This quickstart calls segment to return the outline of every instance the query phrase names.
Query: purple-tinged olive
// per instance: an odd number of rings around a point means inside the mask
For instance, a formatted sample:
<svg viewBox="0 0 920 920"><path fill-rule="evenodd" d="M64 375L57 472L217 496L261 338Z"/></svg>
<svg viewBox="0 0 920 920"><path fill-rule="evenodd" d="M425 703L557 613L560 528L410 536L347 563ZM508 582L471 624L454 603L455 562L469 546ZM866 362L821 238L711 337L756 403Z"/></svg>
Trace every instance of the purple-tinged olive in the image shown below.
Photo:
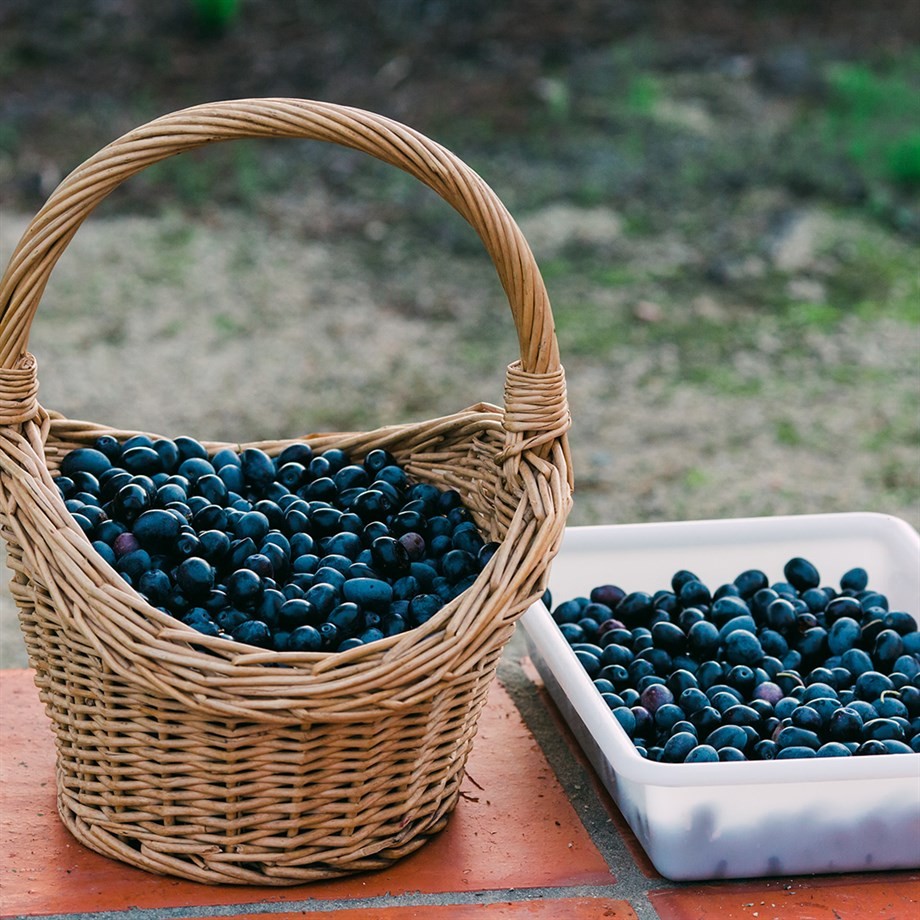
<svg viewBox="0 0 920 920"><path fill-rule="evenodd" d="M424 560L426 552L426 541L418 532L409 531L399 536L398 541L405 549L410 563ZM499 544L495 542L481 546L478 556L478 562L481 567L488 563L498 548Z"/></svg>
<svg viewBox="0 0 920 920"><path fill-rule="evenodd" d="M614 610L620 602L627 594L618 586L610 584L606 584L597 586L591 590L589 597L591 602L603 604L612 610Z"/></svg>
<svg viewBox="0 0 920 920"><path fill-rule="evenodd" d="M645 708L653 715L661 705L673 703L674 699L673 692L666 686L657 684L648 687L640 696L641 705Z"/></svg>

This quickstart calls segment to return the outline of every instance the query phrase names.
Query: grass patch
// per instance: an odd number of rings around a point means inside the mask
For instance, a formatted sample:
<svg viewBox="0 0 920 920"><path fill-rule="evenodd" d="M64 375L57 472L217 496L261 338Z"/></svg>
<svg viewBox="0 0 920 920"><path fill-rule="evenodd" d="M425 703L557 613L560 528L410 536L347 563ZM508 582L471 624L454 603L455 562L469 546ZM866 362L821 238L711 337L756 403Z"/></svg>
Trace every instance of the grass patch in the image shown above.
<svg viewBox="0 0 920 920"><path fill-rule="evenodd" d="M825 92L817 103L803 105L798 119L772 146L770 155L776 172L796 188L810 194L817 193L832 200L854 204L883 223L918 232L917 195L920 190L920 52L912 51L883 63L851 62L830 62L825 69Z"/></svg>
<svg viewBox="0 0 920 920"><path fill-rule="evenodd" d="M920 451L920 419L917 415L915 405L902 405L897 406L886 415L879 415L872 429L864 433L861 439L862 447L869 452L886 454L901 445Z"/></svg>
<svg viewBox="0 0 920 920"><path fill-rule="evenodd" d="M192 0L191 4L199 28L204 36L216 37L224 33L231 25L238 16L240 4L239 0Z"/></svg>
<svg viewBox="0 0 920 920"><path fill-rule="evenodd" d="M762 392L764 382L759 377L743 374L729 363L721 362L714 363L692 356L683 356L679 381L698 386L719 395L732 396L755 396Z"/></svg>
<svg viewBox="0 0 920 920"><path fill-rule="evenodd" d="M640 116L651 116L662 97L662 90L660 82L653 74L640 72L632 75L628 82L625 93L626 106L629 111Z"/></svg>
<svg viewBox="0 0 920 920"><path fill-rule="evenodd" d="M775 435L777 442L786 446L794 447L802 444L804 439L796 424L792 419L786 418L776 420Z"/></svg>
<svg viewBox="0 0 920 920"><path fill-rule="evenodd" d="M692 467L684 473L684 485L690 491L702 488L708 485L710 481L710 477L705 470L699 467Z"/></svg>
<svg viewBox="0 0 920 920"><path fill-rule="evenodd" d="M786 304L784 311L784 318L787 324L795 329L809 329L824 332L831 331L838 326L845 314L839 307L832 303L822 303L793 301Z"/></svg>
<svg viewBox="0 0 920 920"><path fill-rule="evenodd" d="M225 313L219 313L213 316L213 324L215 332L222 338L227 339L234 338L241 335L247 331L247 325L235 317Z"/></svg>
<svg viewBox="0 0 920 920"><path fill-rule="evenodd" d="M917 269L915 251L896 245L894 241L871 235L864 235L857 239L848 249L828 282L829 293L832 300L868 319L885 316L914 325L920 324L920 273Z"/></svg>
<svg viewBox="0 0 920 920"><path fill-rule="evenodd" d="M897 184L920 189L920 56L916 52L884 69L874 69L863 63L835 64L828 71L829 103L819 126L828 144L839 147L862 172Z"/></svg>
<svg viewBox="0 0 920 920"><path fill-rule="evenodd" d="M631 338L628 327L610 306L587 301L574 304L570 303L562 303L554 306L555 325L560 348L564 353L582 356L602 357L614 347L623 343Z"/></svg>
<svg viewBox="0 0 920 920"><path fill-rule="evenodd" d="M194 213L211 204L230 205L253 211L263 197L287 190L300 177L293 167L298 141L285 139L284 143L293 146L293 150L283 152L266 139L241 139L228 144L218 144L185 152L181 155L165 159L147 168L131 182L131 194L142 200L148 200Z"/></svg>

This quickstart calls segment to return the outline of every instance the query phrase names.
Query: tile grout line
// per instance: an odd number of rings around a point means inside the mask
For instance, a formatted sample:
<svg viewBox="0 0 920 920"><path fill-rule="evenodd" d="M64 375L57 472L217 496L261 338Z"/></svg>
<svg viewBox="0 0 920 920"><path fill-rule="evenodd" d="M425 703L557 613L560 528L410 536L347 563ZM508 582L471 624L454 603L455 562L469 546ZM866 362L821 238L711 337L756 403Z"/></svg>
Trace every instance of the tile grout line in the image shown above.
<svg viewBox="0 0 920 920"><path fill-rule="evenodd" d="M187 918L211 918L244 917L259 914L278 914L295 912L305 914L357 910L365 910L420 906L483 905L502 903L522 903L552 899L590 898L620 900L613 885L579 885L568 887L553 887L490 889L467 892L407 892L397 895L381 895L357 899L343 898L324 899L308 898L300 900L252 902L231 904L153 908L130 908L92 912L3 915L3 920L183 920Z"/></svg>
<svg viewBox="0 0 920 920"><path fill-rule="evenodd" d="M591 779L555 726L542 697L534 692L534 685L523 669L520 656L513 653L505 655L499 667L498 677L517 708L525 724L542 751L593 843L603 856L615 878L620 900L628 901L639 920L658 920L658 915L648 895L652 890L676 888L674 883L665 878L647 877L637 865L625 843L610 823L606 810L596 794Z"/></svg>

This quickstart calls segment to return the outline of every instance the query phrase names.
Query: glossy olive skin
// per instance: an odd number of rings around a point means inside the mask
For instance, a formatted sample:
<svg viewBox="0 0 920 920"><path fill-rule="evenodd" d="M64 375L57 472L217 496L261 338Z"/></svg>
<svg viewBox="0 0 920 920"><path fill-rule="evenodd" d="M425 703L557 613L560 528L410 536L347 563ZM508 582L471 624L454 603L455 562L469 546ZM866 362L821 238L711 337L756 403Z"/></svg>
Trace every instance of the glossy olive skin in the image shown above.
<svg viewBox="0 0 920 920"><path fill-rule="evenodd" d="M890 611L887 597L870 589L867 571L855 566L842 574L838 588L821 585L820 573L809 560L795 556L784 565L783 580L770 583L765 571L750 568L713 591L688 569L675 572L667 589L628 592L609 583L592 588L588 595L547 604L560 631L611 710L615 723L629 736L641 756L667 763L710 763L723 761L842 757L920 752L920 635L915 618L906 611Z"/></svg>
<svg viewBox="0 0 920 920"><path fill-rule="evenodd" d="M100 557L151 604L202 633L276 651L337 651L392 636L430 621L448 603L470 586L498 549L477 531L458 493L428 483L411 481L390 451L376 449L363 458L353 458L336 448L316 454L308 444L294 441L273 458L259 448L206 450L195 438L155 439L141 434L121 442L107 435L64 456L57 482L64 505Z"/></svg>

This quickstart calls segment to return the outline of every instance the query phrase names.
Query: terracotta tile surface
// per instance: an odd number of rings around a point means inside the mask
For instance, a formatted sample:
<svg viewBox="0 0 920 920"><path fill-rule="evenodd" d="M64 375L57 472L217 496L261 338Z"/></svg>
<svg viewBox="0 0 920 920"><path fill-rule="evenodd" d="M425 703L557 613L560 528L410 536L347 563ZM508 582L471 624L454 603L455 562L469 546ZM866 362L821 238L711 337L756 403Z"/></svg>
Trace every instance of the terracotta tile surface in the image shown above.
<svg viewBox="0 0 920 920"><path fill-rule="evenodd" d="M164 912L183 920L214 915L279 920L307 915L322 920L456 920L533 918L539 920L637 920L637 916L675 920L920 920L920 871L674 884L656 874L600 782L593 782L599 805L612 819L611 837L604 842L619 853L615 864L625 866L623 881L615 881L506 692L496 683L483 718L460 803L447 829L415 854L387 870L292 888L208 886L149 874L106 859L82 847L62 827L55 812L52 739L29 672L0 671L0 917L116 911L109 920L135 920L134 908ZM557 729L580 760L579 747L546 699Z"/></svg>
<svg viewBox="0 0 920 920"><path fill-rule="evenodd" d="M920 873L883 873L877 874L776 879L702 886L690 886L651 892L649 897L661 920L917 920L920 916Z"/></svg>
<svg viewBox="0 0 920 920"><path fill-rule="evenodd" d="M596 796L604 808L613 826L609 833L616 834L627 848L633 860L645 876L650 879L659 879L663 877L657 871L600 777L594 769L549 693L546 689L542 678L530 658L525 658L521 663L526 675L537 691L557 731L565 738L569 748L583 768L589 778Z"/></svg>
<svg viewBox="0 0 920 920"><path fill-rule="evenodd" d="M505 691L496 682L481 721L461 800L447 829L416 853L387 870L291 888L206 886L177 879L158 877L99 856L76 842L58 821L55 806L52 737L29 671L0 671L0 900L7 915L292 901L308 899L363 898L407 892L447 892L602 884L609 885L614 881L603 857L592 843L541 752Z"/></svg>
<svg viewBox="0 0 920 920"><path fill-rule="evenodd" d="M310 920L430 920L502 920L506 918L510 920L636 920L636 914L627 902L603 898L574 898L570 899L546 899L512 902L508 901L483 904L421 905L366 909L348 909L307 914ZM246 920L304 920L304 913L246 914ZM185 920L212 920L204 917Z"/></svg>

